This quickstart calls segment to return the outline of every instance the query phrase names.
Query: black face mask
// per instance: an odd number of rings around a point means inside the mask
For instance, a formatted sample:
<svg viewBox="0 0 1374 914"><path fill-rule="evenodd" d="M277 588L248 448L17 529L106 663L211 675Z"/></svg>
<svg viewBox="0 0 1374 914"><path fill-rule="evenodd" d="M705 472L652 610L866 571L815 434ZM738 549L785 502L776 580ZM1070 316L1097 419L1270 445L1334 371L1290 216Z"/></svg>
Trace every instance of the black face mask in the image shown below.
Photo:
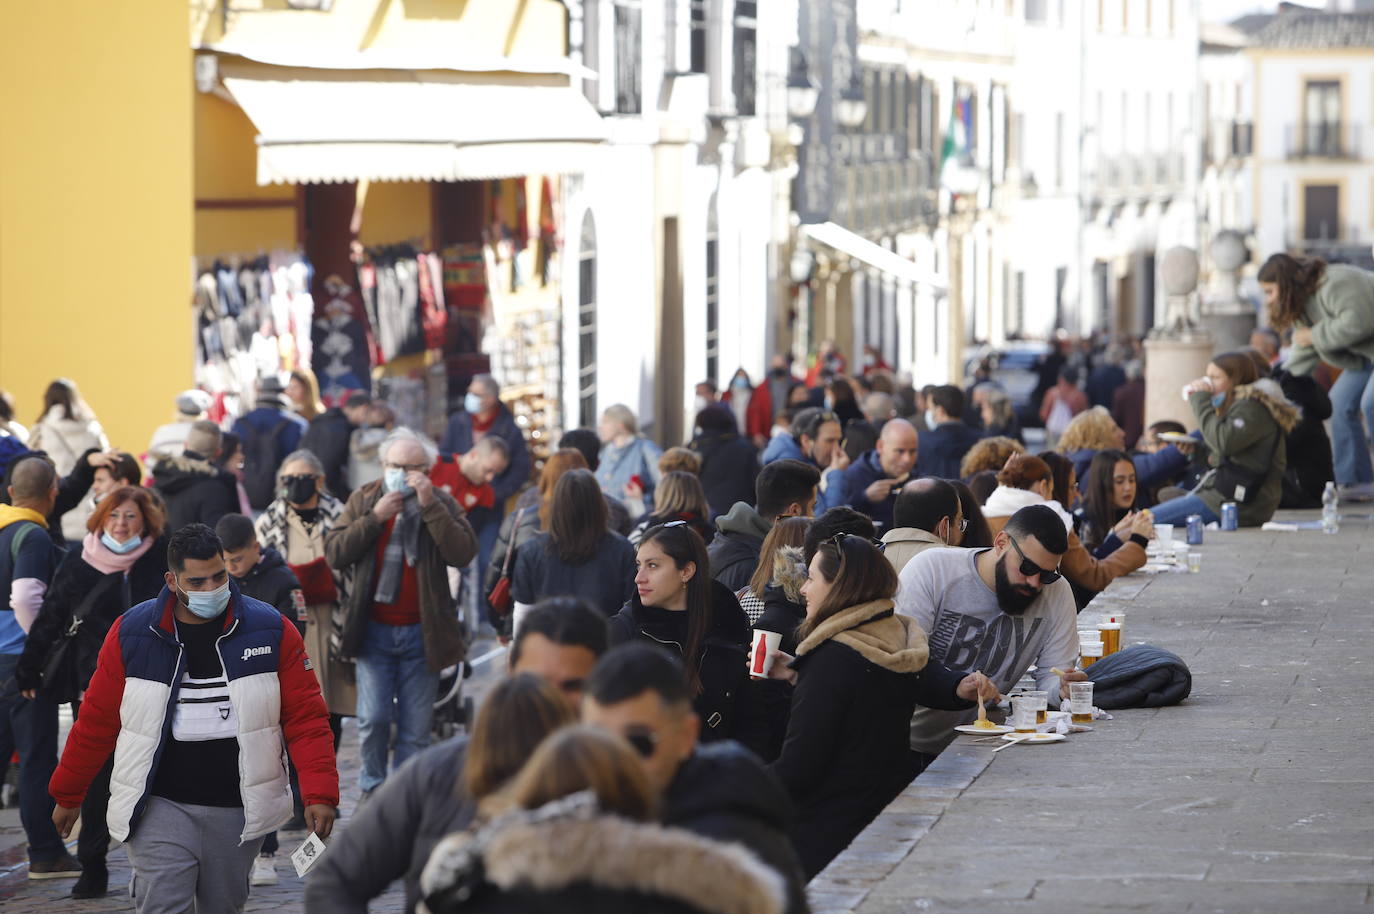
<svg viewBox="0 0 1374 914"><path fill-rule="evenodd" d="M282 477L282 485L286 499L293 504L301 504L310 500L317 493L317 482L316 477L308 475Z"/></svg>

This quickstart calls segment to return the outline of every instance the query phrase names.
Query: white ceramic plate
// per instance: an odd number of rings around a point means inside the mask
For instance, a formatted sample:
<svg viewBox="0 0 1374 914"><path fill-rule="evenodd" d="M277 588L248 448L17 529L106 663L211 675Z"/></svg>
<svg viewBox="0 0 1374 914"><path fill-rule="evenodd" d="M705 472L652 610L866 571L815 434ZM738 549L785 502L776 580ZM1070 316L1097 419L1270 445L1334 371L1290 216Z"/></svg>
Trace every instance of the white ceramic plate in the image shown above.
<svg viewBox="0 0 1374 914"><path fill-rule="evenodd" d="M1156 434L1159 440L1171 443L1186 443L1191 442L1196 443L1196 439L1186 434L1174 432L1161 432Z"/></svg>
<svg viewBox="0 0 1374 914"><path fill-rule="evenodd" d="M1038 733L1031 735L1010 733L1002 736L1003 741L1015 741L1027 744L1037 744L1052 743L1067 740L1063 734L1053 733Z"/></svg>
<svg viewBox="0 0 1374 914"><path fill-rule="evenodd" d="M960 725L953 728L958 732L979 735L993 735L1009 733L1013 731L1013 727L1005 725L995 725L991 728L979 728L973 725Z"/></svg>

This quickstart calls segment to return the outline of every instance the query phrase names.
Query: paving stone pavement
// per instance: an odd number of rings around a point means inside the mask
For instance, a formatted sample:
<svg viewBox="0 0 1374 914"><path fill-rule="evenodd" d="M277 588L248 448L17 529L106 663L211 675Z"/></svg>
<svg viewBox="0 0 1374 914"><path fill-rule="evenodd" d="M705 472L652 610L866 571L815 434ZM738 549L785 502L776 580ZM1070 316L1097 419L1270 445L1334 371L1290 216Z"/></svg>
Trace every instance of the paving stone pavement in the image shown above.
<svg viewBox="0 0 1374 914"><path fill-rule="evenodd" d="M32 881L27 879L25 839L17 808L0 810L0 911L4 914L98 914L133 911L133 904L126 894L131 869L122 844L111 851L108 860L111 872L110 892L104 899L80 901L68 897L74 880ZM303 913L303 881L296 876L288 855L306 838L306 832L284 832L279 835L281 847L276 857L279 882L276 886L252 888L245 912ZM359 765L357 731L352 720L346 720L339 758L342 815L335 828L340 832L347 829L358 795L357 785ZM490 657L465 684L465 692L479 703L502 668L504 652ZM372 914L399 914L404 911L404 894L399 881L368 906ZM473 654L476 656L492 645L480 641ZM71 718L64 707L63 739Z"/></svg>
<svg viewBox="0 0 1374 914"><path fill-rule="evenodd" d="M1121 711L1063 743L1000 752L961 736L809 888L817 914L929 911L1026 912L1096 911L1311 912L1370 911L1374 898L1374 739L1369 708L1374 695L1374 526L1365 506L1350 506L1339 533L1207 532L1201 574L1136 575L1117 582L1082 614L1087 622L1108 608L1127 609L1125 641L1153 643L1178 653L1193 670L1193 692L1182 706ZM1286 512L1281 519L1314 519L1313 512Z"/></svg>

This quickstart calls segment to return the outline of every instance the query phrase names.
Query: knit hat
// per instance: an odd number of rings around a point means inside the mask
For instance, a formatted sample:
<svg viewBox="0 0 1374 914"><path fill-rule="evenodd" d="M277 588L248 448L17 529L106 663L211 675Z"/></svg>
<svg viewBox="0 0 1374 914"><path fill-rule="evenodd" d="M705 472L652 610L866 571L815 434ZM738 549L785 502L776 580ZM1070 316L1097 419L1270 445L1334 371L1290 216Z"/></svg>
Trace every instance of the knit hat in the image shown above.
<svg viewBox="0 0 1374 914"><path fill-rule="evenodd" d="M207 392L197 389L188 389L177 395L175 402L177 411L184 416L193 417L198 417L207 411L212 404L212 397Z"/></svg>

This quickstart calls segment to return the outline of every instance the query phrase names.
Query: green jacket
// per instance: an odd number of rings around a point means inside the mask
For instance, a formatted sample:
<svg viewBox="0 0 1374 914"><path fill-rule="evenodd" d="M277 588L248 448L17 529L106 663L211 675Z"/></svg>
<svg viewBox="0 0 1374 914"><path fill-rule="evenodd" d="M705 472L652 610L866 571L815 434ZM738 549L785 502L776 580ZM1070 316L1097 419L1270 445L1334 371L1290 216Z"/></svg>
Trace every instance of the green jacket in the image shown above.
<svg viewBox="0 0 1374 914"><path fill-rule="evenodd" d="M1285 367L1294 375L1309 375L1319 360L1343 370L1362 370L1368 360L1374 361L1374 273L1347 265L1329 264L1325 269L1324 277L1306 304L1304 316L1297 321L1298 326L1311 327L1314 345L1307 347L1294 347Z"/></svg>
<svg viewBox="0 0 1374 914"><path fill-rule="evenodd" d="M1299 412L1285 397L1275 381L1263 379L1254 384L1238 387L1230 403L1220 415L1210 402L1211 395L1205 391L1195 391L1189 398L1209 453L1208 462L1214 469L1205 476L1195 492L1217 516L1225 497L1214 486L1215 469L1226 459L1248 471L1266 471L1258 496L1248 503L1238 503L1239 526L1258 526L1268 521L1278 507L1282 496L1282 480L1286 465L1286 434L1297 424Z"/></svg>

